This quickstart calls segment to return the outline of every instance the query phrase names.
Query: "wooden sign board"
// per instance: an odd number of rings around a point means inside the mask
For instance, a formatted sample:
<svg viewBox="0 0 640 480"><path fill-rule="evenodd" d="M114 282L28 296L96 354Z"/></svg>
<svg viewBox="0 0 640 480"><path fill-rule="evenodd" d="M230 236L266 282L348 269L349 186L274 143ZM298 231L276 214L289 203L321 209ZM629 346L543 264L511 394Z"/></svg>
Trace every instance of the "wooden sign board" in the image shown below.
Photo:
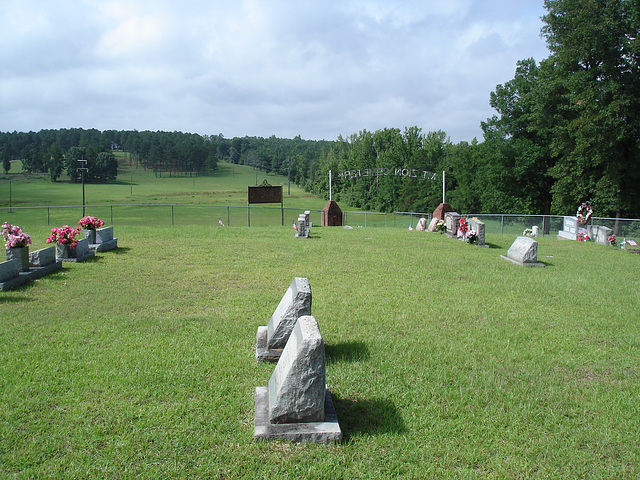
<svg viewBox="0 0 640 480"><path fill-rule="evenodd" d="M281 184L280 186L248 186L248 204L271 203L283 203L283 192Z"/></svg>

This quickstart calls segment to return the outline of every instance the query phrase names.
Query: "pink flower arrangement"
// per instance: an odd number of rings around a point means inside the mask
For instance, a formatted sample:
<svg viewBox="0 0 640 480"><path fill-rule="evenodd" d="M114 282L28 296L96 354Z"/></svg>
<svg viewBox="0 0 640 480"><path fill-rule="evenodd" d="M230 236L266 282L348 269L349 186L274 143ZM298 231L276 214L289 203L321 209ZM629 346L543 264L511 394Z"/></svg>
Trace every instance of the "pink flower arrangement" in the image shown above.
<svg viewBox="0 0 640 480"><path fill-rule="evenodd" d="M70 247L74 247L77 246L78 241L75 237L83 230L79 227L75 228L75 229L67 225L65 225L59 228L53 228L51 231L51 235L46 239L46 243L56 243L66 245Z"/></svg>
<svg viewBox="0 0 640 480"><path fill-rule="evenodd" d="M105 222L104 221L92 216L84 216L78 223L79 226L86 229L95 229L99 228L103 226Z"/></svg>
<svg viewBox="0 0 640 480"><path fill-rule="evenodd" d="M4 222L2 226L2 235L6 242L6 248L21 248L33 243L32 242L31 237L22 230L19 226L15 226Z"/></svg>

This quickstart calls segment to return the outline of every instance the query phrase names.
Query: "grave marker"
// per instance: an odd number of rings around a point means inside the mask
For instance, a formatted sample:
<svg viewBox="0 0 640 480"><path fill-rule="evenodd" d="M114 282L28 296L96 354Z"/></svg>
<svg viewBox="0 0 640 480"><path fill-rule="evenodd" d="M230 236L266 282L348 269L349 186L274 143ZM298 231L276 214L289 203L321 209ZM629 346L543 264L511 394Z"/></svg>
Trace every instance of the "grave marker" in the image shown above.
<svg viewBox="0 0 640 480"><path fill-rule="evenodd" d="M326 384L324 343L315 318L307 314L298 319L273 373L267 387L256 387L254 435L255 440L264 440L277 438L300 442L330 443L341 440L342 435Z"/></svg>
<svg viewBox="0 0 640 480"><path fill-rule="evenodd" d="M595 242L602 245L610 245L609 238L612 235L613 231L612 229L605 226L595 225L591 225L587 227L587 231L590 238Z"/></svg>
<svg viewBox="0 0 640 480"><path fill-rule="evenodd" d="M306 218L304 214L299 214L298 219L297 225L298 227L295 234L295 238L308 238L309 234L307 227L307 222Z"/></svg>
<svg viewBox="0 0 640 480"><path fill-rule="evenodd" d="M476 246L487 247L485 240L485 224L479 220L474 218L470 218L468 222L470 230L475 230L477 234Z"/></svg>
<svg viewBox="0 0 640 480"><path fill-rule="evenodd" d="M306 315L311 315L312 296L311 289L308 279L303 277L295 277L288 288L266 326L258 327L256 339L256 360L261 361L277 361L299 317Z"/></svg>
<svg viewBox="0 0 640 480"><path fill-rule="evenodd" d="M508 250L507 255L501 255L501 257L512 262L512 263L523 266L536 267L545 267L545 263L537 262L537 248L538 242L529 237L519 236L516 239Z"/></svg>

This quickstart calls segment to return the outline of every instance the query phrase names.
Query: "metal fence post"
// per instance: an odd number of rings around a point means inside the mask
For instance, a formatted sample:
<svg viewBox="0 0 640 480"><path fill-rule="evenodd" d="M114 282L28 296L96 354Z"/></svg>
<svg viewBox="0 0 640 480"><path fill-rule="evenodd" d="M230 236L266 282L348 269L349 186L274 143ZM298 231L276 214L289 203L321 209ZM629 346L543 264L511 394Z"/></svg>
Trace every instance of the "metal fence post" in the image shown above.
<svg viewBox="0 0 640 480"><path fill-rule="evenodd" d="M174 223L174 205L171 205L171 224L173 227Z"/></svg>

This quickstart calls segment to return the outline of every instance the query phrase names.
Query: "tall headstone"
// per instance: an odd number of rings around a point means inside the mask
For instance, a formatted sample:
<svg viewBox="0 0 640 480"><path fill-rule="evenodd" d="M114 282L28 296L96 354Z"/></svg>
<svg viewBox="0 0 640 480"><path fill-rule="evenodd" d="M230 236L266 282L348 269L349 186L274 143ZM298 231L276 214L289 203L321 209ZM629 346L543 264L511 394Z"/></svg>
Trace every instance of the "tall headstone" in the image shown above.
<svg viewBox="0 0 640 480"><path fill-rule="evenodd" d="M304 214L300 214L298 217L297 225L297 229L295 234L295 238L308 238L309 234L307 227L307 222L306 218Z"/></svg>
<svg viewBox="0 0 640 480"><path fill-rule="evenodd" d="M304 214L306 222L306 227L308 230L312 226L310 218L311 212L308 210L304 212Z"/></svg>
<svg viewBox="0 0 640 480"><path fill-rule="evenodd" d="M467 220L469 225L470 230L475 230L477 235L477 239L476 244L478 246L483 246L481 247L487 246L485 242L485 224L479 220L474 218L472 218Z"/></svg>
<svg viewBox="0 0 640 480"><path fill-rule="evenodd" d="M303 316L298 319L267 386L256 388L256 400L254 438L259 441L274 438L287 439L293 441L327 443L341 440L342 435L326 384L324 343L315 318L311 316Z"/></svg>
<svg viewBox="0 0 640 480"><path fill-rule="evenodd" d="M342 211L338 205L335 201L331 200L326 204L321 213L321 226L343 226L343 220Z"/></svg>
<svg viewBox="0 0 640 480"><path fill-rule="evenodd" d="M439 220L444 220L445 218L445 214L448 212L452 212L454 211L450 204L446 203L441 203L434 211L432 215L432 218Z"/></svg>
<svg viewBox="0 0 640 480"><path fill-rule="evenodd" d="M518 265L527 266L544 267L545 264L537 261L537 248L538 242L529 237L519 236L516 239L508 250L507 255L501 255L502 258Z"/></svg>
<svg viewBox="0 0 640 480"><path fill-rule="evenodd" d="M266 326L258 327L256 339L256 360L261 361L277 361L282 352L298 318L305 315L311 315L312 297L311 288L308 279L303 277L295 277L285 293Z"/></svg>

